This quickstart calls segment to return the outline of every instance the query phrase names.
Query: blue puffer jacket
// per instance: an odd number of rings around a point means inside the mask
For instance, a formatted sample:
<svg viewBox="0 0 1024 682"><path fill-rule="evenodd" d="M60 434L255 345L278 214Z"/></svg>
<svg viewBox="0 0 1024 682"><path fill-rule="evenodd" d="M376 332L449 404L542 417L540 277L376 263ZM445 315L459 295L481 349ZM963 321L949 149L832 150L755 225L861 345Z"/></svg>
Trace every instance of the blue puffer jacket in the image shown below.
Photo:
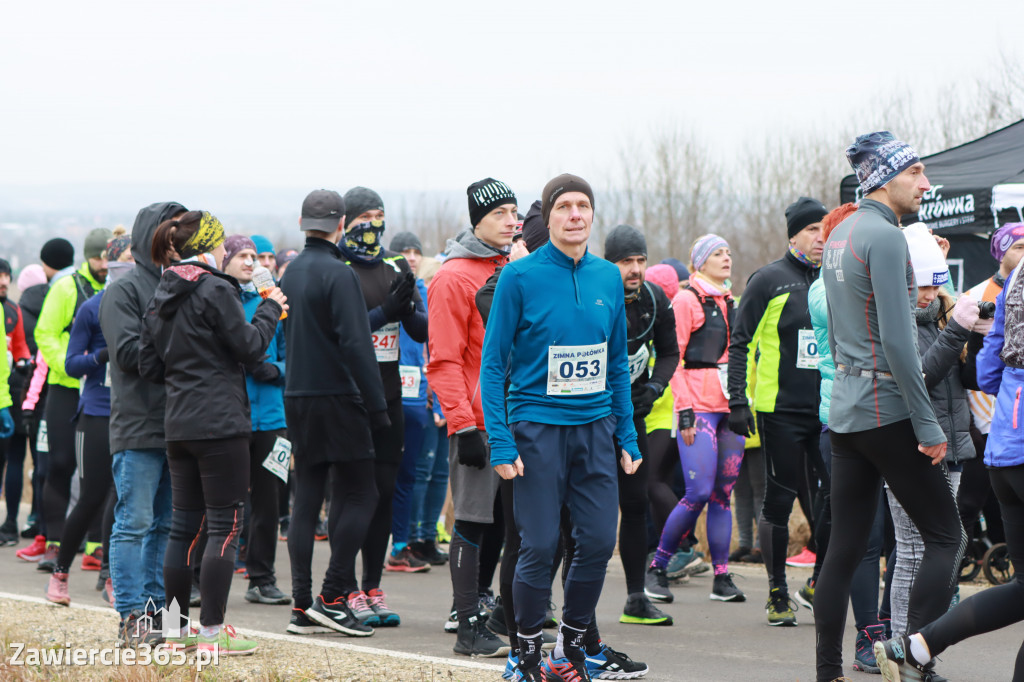
<svg viewBox="0 0 1024 682"><path fill-rule="evenodd" d="M280 372L279 380L271 383L258 382L247 372L245 378L251 409L252 431L268 431L286 428L283 398L285 379L286 344L283 326L279 321L275 334L268 347L266 362L274 364ZM247 320L251 321L256 310L262 299L258 293L244 289L240 292Z"/></svg>
<svg viewBox="0 0 1024 682"><path fill-rule="evenodd" d="M820 278L813 283L808 292L808 305L813 329L818 346L817 350L819 359L818 370L821 375L819 412L819 419L822 424L828 424L832 387L835 374L835 366L828 341L827 306L826 293L823 280Z"/></svg>

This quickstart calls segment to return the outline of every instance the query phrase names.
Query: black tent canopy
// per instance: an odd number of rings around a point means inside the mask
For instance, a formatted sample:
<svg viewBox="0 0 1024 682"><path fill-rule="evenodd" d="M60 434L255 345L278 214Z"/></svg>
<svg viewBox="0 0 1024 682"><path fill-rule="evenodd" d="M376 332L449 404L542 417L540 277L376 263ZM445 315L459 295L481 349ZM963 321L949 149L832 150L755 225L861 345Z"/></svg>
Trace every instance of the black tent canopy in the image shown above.
<svg viewBox="0 0 1024 682"><path fill-rule="evenodd" d="M911 216L904 217L903 224L922 221L937 234L950 239L949 264L959 291L991 275L995 265L988 251L988 239L994 229L1007 222L1024 222L1024 119L968 143L922 158L932 188L925 196L916 219ZM859 186L854 175L849 175L841 181L841 202L857 201L861 198Z"/></svg>

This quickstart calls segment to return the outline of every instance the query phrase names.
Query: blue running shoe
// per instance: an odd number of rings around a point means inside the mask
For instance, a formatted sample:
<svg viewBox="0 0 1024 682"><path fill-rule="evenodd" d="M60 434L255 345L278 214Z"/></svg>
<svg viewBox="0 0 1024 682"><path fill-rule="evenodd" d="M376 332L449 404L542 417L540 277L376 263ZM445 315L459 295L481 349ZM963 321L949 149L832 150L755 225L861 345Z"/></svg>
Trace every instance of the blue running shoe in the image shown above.
<svg viewBox="0 0 1024 682"><path fill-rule="evenodd" d="M695 562L699 563L700 559L696 557L696 553L691 547L684 550L681 549L674 554L669 561L666 567L666 574L669 579L680 579L689 574L688 568Z"/></svg>
<svg viewBox="0 0 1024 682"><path fill-rule="evenodd" d="M606 679L617 680L624 680L637 679L647 675L649 668L645 663L632 660L629 656L612 648L601 642L599 652L593 655L587 654L586 659L587 670L592 680Z"/></svg>
<svg viewBox="0 0 1024 682"><path fill-rule="evenodd" d="M507 659L506 666L502 674L502 678L514 682L520 682L522 679L522 675L518 668L519 662L518 652L514 652L510 651Z"/></svg>

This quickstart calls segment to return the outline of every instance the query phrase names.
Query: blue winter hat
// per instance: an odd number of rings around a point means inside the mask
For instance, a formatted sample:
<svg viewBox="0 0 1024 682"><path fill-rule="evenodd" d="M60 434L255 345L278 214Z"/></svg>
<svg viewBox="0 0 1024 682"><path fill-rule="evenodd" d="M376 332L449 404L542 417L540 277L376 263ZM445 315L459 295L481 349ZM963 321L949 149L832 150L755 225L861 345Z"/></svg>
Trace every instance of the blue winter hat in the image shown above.
<svg viewBox="0 0 1024 682"><path fill-rule="evenodd" d="M916 151L906 143L898 140L888 130L858 136L852 145L847 148L846 155L849 162L855 172L861 188L862 196L866 196L887 184L900 173L920 160Z"/></svg>
<svg viewBox="0 0 1024 682"><path fill-rule="evenodd" d="M272 242L267 238L261 235L252 235L250 238L254 245L257 254L268 253L275 253L275 249Z"/></svg>

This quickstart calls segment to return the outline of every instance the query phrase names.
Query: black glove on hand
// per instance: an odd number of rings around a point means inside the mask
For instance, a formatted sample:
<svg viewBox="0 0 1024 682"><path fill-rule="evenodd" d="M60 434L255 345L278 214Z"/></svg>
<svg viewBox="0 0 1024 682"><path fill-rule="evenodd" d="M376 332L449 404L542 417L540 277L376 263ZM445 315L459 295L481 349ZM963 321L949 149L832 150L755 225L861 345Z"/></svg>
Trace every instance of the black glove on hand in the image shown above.
<svg viewBox="0 0 1024 682"><path fill-rule="evenodd" d="M262 363L255 367L251 372L252 376L257 382L266 383L272 383L277 381L281 375L279 368L275 365L270 363Z"/></svg>
<svg viewBox="0 0 1024 682"><path fill-rule="evenodd" d="M679 431L695 427L696 423L694 410L690 408L678 411L678 418L677 425Z"/></svg>
<svg viewBox="0 0 1024 682"><path fill-rule="evenodd" d="M109 348L105 347L99 351L95 354L96 360L97 365L105 364L109 362Z"/></svg>
<svg viewBox="0 0 1024 682"><path fill-rule="evenodd" d="M34 410L24 410L22 413L22 424L27 434L33 434L38 421L35 414Z"/></svg>
<svg viewBox="0 0 1024 682"><path fill-rule="evenodd" d="M391 322L399 321L407 312L412 303L413 293L415 289L415 276L410 273L403 273L394 279L387 296L381 307L386 319Z"/></svg>
<svg viewBox="0 0 1024 682"><path fill-rule="evenodd" d="M634 417L642 419L649 415L655 402L659 399L664 391L664 388L656 384L648 382L648 383L641 385L632 398Z"/></svg>
<svg viewBox="0 0 1024 682"><path fill-rule="evenodd" d="M375 431L389 428L391 424L387 411L376 412L370 413L370 422L371 430Z"/></svg>
<svg viewBox="0 0 1024 682"><path fill-rule="evenodd" d="M728 426L730 430L740 436L749 437L756 431L756 426L754 418L748 405L744 404L740 404L730 405L730 413L728 419Z"/></svg>
<svg viewBox="0 0 1024 682"><path fill-rule="evenodd" d="M487 453L482 434L479 430L474 430L458 434L457 452L457 456L459 464L483 469L486 465L487 461Z"/></svg>

